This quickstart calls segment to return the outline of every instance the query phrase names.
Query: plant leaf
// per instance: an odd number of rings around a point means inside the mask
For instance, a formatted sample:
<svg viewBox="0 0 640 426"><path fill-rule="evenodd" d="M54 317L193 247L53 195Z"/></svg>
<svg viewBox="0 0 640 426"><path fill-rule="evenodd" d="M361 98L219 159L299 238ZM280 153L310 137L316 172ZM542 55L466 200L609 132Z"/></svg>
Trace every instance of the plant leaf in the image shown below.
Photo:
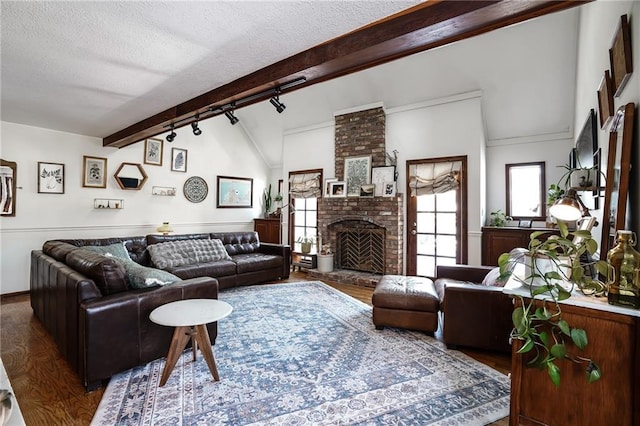
<svg viewBox="0 0 640 426"><path fill-rule="evenodd" d="M530 351L534 347L534 343L533 339L529 338L527 338L524 344L517 352L518 353L525 353Z"/></svg>
<svg viewBox="0 0 640 426"><path fill-rule="evenodd" d="M554 362L550 361L548 362L547 363L547 371L551 379L551 380L556 387L560 387L560 370Z"/></svg>
<svg viewBox="0 0 640 426"><path fill-rule="evenodd" d="M549 342L548 333L544 331L539 334L539 338L542 343L546 346L548 347L549 346Z"/></svg>
<svg viewBox="0 0 640 426"><path fill-rule="evenodd" d="M587 335L585 330L581 329L574 328L573 330L572 328L570 335L572 340L577 347L582 350L587 346L588 342Z"/></svg>
<svg viewBox="0 0 640 426"><path fill-rule="evenodd" d="M552 346L550 351L553 356L560 359L565 357L567 353L567 350L565 344L561 344L557 343L559 344L555 344Z"/></svg>
<svg viewBox="0 0 640 426"><path fill-rule="evenodd" d="M561 286L557 284L555 286L558 293L558 300L565 300L571 297L571 293Z"/></svg>
<svg viewBox="0 0 640 426"><path fill-rule="evenodd" d="M595 362L591 361L590 361L586 371L587 373L587 379L588 383L592 383L600 379L601 377L601 371L599 367Z"/></svg>
<svg viewBox="0 0 640 426"><path fill-rule="evenodd" d="M570 328L568 324L565 320L559 320L557 323L558 328L562 331L561 332L568 336L570 336Z"/></svg>

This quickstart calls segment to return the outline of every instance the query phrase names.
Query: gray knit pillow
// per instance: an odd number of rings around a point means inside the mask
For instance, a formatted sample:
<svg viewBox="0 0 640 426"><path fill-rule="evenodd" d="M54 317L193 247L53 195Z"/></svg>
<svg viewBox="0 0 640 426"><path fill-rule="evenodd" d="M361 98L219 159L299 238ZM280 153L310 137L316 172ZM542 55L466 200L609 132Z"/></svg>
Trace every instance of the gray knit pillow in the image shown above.
<svg viewBox="0 0 640 426"><path fill-rule="evenodd" d="M149 245L148 250L153 264L158 268L163 269L199 263L206 263L221 260L229 260L230 258L222 242L216 239L191 239L185 240L172 241Z"/></svg>

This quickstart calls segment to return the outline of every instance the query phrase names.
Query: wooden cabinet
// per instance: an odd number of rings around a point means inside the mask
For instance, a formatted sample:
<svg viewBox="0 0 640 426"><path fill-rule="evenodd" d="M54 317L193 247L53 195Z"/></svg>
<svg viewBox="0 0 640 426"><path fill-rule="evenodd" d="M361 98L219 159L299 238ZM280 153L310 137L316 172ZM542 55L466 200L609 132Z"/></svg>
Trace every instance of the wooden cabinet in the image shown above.
<svg viewBox="0 0 640 426"><path fill-rule="evenodd" d="M527 248L530 240L530 234L535 231L543 231L553 233L558 233L558 229L546 228L525 228L503 227L482 227L482 253L481 257L482 265L494 266L498 266L498 259L501 254L510 251L514 248L520 247Z"/></svg>
<svg viewBox="0 0 640 426"><path fill-rule="evenodd" d="M254 231L258 232L259 238L261 242L268 243L272 243L281 244L281 238L280 225L281 223L280 218L270 218L268 219L254 219Z"/></svg>
<svg viewBox="0 0 640 426"><path fill-rule="evenodd" d="M557 362L561 372L560 386L555 388L546 372L533 368L527 368L526 363L530 356L515 353L521 342L515 342L512 351L511 394L510 425L563 425L598 426L605 425L628 426L640 424L640 354L639 317L578 306L569 306L562 304L563 317L573 327L583 328L587 333L589 342L583 353L570 344L569 348L572 353L593 359L600 367L602 374L601 379L589 385L586 380L585 365L565 360Z"/></svg>

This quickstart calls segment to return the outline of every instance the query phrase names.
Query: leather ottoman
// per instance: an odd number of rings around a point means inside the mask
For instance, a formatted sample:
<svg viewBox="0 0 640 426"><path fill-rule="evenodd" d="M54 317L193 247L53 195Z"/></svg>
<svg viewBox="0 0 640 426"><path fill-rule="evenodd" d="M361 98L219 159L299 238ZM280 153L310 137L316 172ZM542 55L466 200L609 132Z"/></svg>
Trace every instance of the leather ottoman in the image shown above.
<svg viewBox="0 0 640 426"><path fill-rule="evenodd" d="M422 331L432 334L438 329L438 323L439 299L432 280L422 277L395 275L384 275L376 286L372 296L373 312L373 322L377 330L382 330L385 326Z"/></svg>

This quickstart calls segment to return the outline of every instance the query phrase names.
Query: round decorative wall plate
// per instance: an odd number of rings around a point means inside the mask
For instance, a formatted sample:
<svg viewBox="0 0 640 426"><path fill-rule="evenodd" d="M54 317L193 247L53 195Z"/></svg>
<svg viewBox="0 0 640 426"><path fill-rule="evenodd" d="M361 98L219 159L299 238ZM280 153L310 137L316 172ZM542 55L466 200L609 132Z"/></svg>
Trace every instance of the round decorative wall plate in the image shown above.
<svg viewBox="0 0 640 426"><path fill-rule="evenodd" d="M195 203L202 202L206 197L208 193L208 186L205 180L198 176L192 176L186 180L183 189L184 195L188 201Z"/></svg>

